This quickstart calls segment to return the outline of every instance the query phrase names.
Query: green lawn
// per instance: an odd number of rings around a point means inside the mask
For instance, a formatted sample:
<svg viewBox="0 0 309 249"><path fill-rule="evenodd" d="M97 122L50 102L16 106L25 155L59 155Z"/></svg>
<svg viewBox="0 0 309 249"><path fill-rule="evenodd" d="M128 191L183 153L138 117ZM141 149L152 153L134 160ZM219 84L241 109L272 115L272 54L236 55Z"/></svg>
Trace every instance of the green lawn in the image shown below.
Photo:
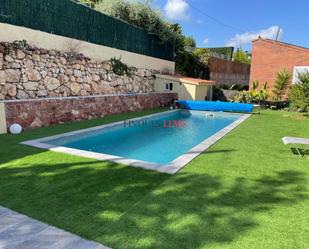
<svg viewBox="0 0 309 249"><path fill-rule="evenodd" d="M0 135L0 205L7 207L48 223L117 249L166 249L193 249L197 248L236 249L294 249L309 248L309 163L308 156L302 158L293 154L289 147L282 145L281 138L286 135L293 136L309 137L309 119L297 114L292 114L285 112L264 111L261 115L254 115L174 176L121 165L42 150L17 144L22 141L115 121L161 110L156 110L109 117L102 119L68 124L28 131L18 136Z"/></svg>

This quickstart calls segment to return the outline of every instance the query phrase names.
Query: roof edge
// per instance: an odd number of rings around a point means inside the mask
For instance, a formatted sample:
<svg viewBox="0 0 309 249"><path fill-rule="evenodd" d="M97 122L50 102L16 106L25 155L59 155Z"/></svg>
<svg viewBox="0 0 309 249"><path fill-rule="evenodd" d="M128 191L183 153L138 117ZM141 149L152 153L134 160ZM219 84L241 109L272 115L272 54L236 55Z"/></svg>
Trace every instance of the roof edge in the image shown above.
<svg viewBox="0 0 309 249"><path fill-rule="evenodd" d="M309 52L309 48L308 48L301 46L293 44L287 43L280 41L278 41L270 39L263 38L259 37L260 38L257 38L253 40L252 39L252 43L259 41L263 41L271 43L278 45L289 47L295 49L304 50L308 52Z"/></svg>

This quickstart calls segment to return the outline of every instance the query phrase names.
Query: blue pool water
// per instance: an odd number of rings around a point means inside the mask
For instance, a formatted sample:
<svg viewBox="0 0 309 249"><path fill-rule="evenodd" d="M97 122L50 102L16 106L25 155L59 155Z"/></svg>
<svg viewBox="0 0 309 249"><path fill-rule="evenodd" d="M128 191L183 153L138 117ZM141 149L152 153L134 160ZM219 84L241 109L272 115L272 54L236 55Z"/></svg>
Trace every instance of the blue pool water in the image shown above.
<svg viewBox="0 0 309 249"><path fill-rule="evenodd" d="M62 146L83 150L113 155L131 159L135 159L154 163L165 164L169 163L206 139L219 131L239 118L239 114L231 114L221 113L217 114L213 117L207 117L205 112L176 111L171 113L166 113L158 116L146 118L138 122L125 122L115 126L103 128L93 131L86 131L82 133L56 139L47 141L46 142L53 145Z"/></svg>

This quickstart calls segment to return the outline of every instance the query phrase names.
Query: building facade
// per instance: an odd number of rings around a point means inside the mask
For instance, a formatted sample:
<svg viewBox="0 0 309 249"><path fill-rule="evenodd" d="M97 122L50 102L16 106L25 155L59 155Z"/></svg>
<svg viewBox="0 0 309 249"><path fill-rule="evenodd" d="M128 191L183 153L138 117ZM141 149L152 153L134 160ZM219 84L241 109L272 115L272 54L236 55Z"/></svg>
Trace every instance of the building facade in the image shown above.
<svg viewBox="0 0 309 249"><path fill-rule="evenodd" d="M212 100L213 92L213 88L216 84L215 81L199 79L198 78L182 77L167 75L160 75L156 75L156 79L154 84L154 88L155 92L166 92L177 93L179 100Z"/></svg>
<svg viewBox="0 0 309 249"><path fill-rule="evenodd" d="M254 40L252 44L252 59L251 63L250 84L252 81L259 80L260 86L266 82L268 82L269 89L272 89L274 84L277 72L281 70L286 69L291 73L292 77L291 84L296 83L297 81L297 76L299 72L309 71L309 49L307 48L285 43L267 39L259 38Z"/></svg>

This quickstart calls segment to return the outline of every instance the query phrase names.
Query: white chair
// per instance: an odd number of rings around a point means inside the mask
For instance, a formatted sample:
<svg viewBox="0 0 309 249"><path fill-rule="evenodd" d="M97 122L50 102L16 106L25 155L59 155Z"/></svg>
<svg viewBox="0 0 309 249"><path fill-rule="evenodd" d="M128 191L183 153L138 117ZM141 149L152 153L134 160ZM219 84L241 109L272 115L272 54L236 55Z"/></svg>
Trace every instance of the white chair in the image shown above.
<svg viewBox="0 0 309 249"><path fill-rule="evenodd" d="M285 145L294 145L297 152L300 156L304 156L306 150L309 150L309 139L307 138L289 137L283 137L282 140ZM301 147L303 146L308 147L308 149L304 149L303 153Z"/></svg>

